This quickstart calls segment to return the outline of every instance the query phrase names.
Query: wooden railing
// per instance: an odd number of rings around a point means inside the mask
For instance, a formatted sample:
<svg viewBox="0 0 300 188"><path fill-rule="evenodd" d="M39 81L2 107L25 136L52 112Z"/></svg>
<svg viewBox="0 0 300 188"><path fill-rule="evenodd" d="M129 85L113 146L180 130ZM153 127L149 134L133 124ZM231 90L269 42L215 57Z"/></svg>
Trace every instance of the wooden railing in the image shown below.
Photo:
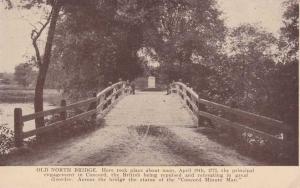
<svg viewBox="0 0 300 188"><path fill-rule="evenodd" d="M196 92L191 88L181 82L173 82L170 86L170 92L176 93L180 96L182 100L187 106L198 118L198 126L203 126L203 118L211 122L217 123L223 126L227 126L239 132L246 132L251 133L269 141L279 143L283 143L283 141L287 140L287 136L290 132L288 126L284 122L263 116L251 113L231 107L220 104L206 100L200 98ZM209 111L220 112L222 113L212 113ZM221 114L223 114L224 118ZM275 132L275 134L271 134Z"/></svg>
<svg viewBox="0 0 300 188"><path fill-rule="evenodd" d="M130 88L122 81L121 81L106 88L97 94L95 93L92 98L68 105L66 105L66 101L64 100L61 101L61 107L40 112L26 115L22 115L22 108L15 108L14 113L14 132L15 146L19 147L23 145L23 141L24 139L32 136L50 131L63 126L66 126L72 122L79 120L90 118L96 124L96 116L103 116L112 108L115 103L125 95L130 94ZM50 124L46 124L46 126L38 128L25 132L23 132L24 123L31 120L35 120L37 118L43 118L49 115L54 115L59 114L59 120L55 122ZM67 110L75 110L84 106L88 106L87 111L83 111L79 114L69 117L68 116Z"/></svg>

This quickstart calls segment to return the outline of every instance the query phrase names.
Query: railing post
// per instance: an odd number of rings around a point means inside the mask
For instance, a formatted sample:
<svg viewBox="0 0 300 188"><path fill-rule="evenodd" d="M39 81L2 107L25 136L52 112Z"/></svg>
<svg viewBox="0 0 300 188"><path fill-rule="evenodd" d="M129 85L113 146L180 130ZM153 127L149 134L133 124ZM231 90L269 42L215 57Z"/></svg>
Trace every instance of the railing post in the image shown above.
<svg viewBox="0 0 300 188"><path fill-rule="evenodd" d="M170 93L174 93L174 87L176 87L174 84L175 81L173 79L170 85Z"/></svg>
<svg viewBox="0 0 300 188"><path fill-rule="evenodd" d="M98 108L97 107L97 112L101 111L99 112L101 113L103 109L103 107L104 95L103 94L99 96L98 95L97 102L97 106ZM100 107L98 107L99 106L100 104Z"/></svg>
<svg viewBox="0 0 300 188"><path fill-rule="evenodd" d="M230 116L230 120L233 122L237 122L237 120L238 120L236 115L231 113ZM237 102L233 101L231 101L230 106L232 108L237 108L238 107Z"/></svg>
<svg viewBox="0 0 300 188"><path fill-rule="evenodd" d="M19 147L23 146L23 140L22 136L23 128L22 113L22 109L20 108L15 108L14 111L14 137L15 147Z"/></svg>
<svg viewBox="0 0 300 188"><path fill-rule="evenodd" d="M186 85L189 89L190 87L190 83L187 82Z"/></svg>
<svg viewBox="0 0 300 188"><path fill-rule="evenodd" d="M130 94L130 88L129 90L130 83L128 79L125 83L125 93L126 95Z"/></svg>
<svg viewBox="0 0 300 188"><path fill-rule="evenodd" d="M182 94L180 88L180 86L178 84L176 88L177 90L179 95L181 96ZM182 83L182 79L179 79L178 82Z"/></svg>
<svg viewBox="0 0 300 188"><path fill-rule="evenodd" d="M112 94L111 102L111 106L113 104L116 99L116 96L117 88L113 87L112 89L112 93L111 96Z"/></svg>
<svg viewBox="0 0 300 188"><path fill-rule="evenodd" d="M124 83L122 79L123 78L119 78L119 82L122 82L122 84L120 88L121 92L120 91L119 97L124 95L124 91L125 87L124 89Z"/></svg>
<svg viewBox="0 0 300 188"><path fill-rule="evenodd" d="M67 118L67 111L66 110L61 112L60 113L60 119L62 120L66 120ZM66 107L66 100L62 99L60 105L62 107Z"/></svg>
<svg viewBox="0 0 300 188"><path fill-rule="evenodd" d="M186 88L184 87L182 87L182 92L183 98L182 98L184 102L186 102L187 92Z"/></svg>
<svg viewBox="0 0 300 188"><path fill-rule="evenodd" d="M63 121L67 119L67 111L65 110L61 112L60 113L60 118L59 116L61 122L62 121ZM67 103L66 105L66 100L64 99L62 99L60 103L60 107L66 107ZM61 131L58 132L58 136L61 137L63 137L64 133L65 128L64 130L62 127Z"/></svg>
<svg viewBox="0 0 300 188"><path fill-rule="evenodd" d="M190 106L190 104L188 98L189 98L188 91L189 90L185 90L186 97L185 101L186 99L186 104L187 104L189 108ZM187 88L190 88L190 83L187 82L186 85Z"/></svg>
<svg viewBox="0 0 300 188"><path fill-rule="evenodd" d="M167 95L171 94L172 92L171 93L172 89L172 83L168 83L170 84L167 84Z"/></svg>
<svg viewBox="0 0 300 188"><path fill-rule="evenodd" d="M94 125L95 127L96 123L97 112L94 112L96 113L91 115L91 119L92 125ZM96 101L92 102L89 107L90 111L91 110L97 109L97 98ZM95 91L93 94L94 99L95 98L97 97L97 93Z"/></svg>
<svg viewBox="0 0 300 188"><path fill-rule="evenodd" d="M198 94L199 97L197 102L198 112L198 127L202 126L206 126L210 125L211 126L212 124L210 119L206 117L200 115L199 112L200 111L207 112L207 109L205 105L200 103L199 101L200 97L200 94Z"/></svg>

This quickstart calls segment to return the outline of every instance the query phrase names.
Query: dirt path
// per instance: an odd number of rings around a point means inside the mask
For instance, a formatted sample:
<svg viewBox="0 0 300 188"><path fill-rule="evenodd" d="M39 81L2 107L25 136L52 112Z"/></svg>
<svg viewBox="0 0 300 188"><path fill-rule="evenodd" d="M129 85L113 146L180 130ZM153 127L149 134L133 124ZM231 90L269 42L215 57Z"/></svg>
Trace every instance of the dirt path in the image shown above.
<svg viewBox="0 0 300 188"><path fill-rule="evenodd" d="M188 112L175 95L166 95L161 92L139 92L135 95L127 96L118 103L107 115L104 120L104 126L91 133L65 141L63 144L48 146L35 151L35 156L31 153L17 157L9 162L8 165L120 165L124 166L129 165L170 165L174 166L179 165L183 166L192 165L255 165L259 163L239 154L233 150L210 140L204 135L196 131L195 124L195 120L192 115Z"/></svg>

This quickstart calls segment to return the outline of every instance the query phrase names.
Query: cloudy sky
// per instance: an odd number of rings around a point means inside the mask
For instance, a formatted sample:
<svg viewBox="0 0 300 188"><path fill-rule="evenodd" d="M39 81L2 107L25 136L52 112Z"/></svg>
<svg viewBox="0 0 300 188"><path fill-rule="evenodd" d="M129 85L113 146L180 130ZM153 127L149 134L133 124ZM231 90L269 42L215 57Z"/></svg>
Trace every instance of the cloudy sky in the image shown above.
<svg viewBox="0 0 300 188"><path fill-rule="evenodd" d="M38 10L5 10L2 3L0 1L0 72L13 72L16 65L20 63L24 62L24 56L33 54L33 48L31 45L30 34L33 28L33 25L38 25L37 23L44 15ZM284 0L218 0L219 8L224 12L223 16L226 21L226 26L233 27L243 23L258 23L268 31L272 32L277 35L281 24L281 18L283 11L280 6Z"/></svg>

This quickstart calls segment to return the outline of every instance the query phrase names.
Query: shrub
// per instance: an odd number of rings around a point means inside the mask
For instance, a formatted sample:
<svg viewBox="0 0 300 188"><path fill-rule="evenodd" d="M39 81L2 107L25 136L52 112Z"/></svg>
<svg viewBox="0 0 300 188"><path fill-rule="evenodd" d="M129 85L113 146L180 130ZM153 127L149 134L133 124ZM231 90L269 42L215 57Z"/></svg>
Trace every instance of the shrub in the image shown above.
<svg viewBox="0 0 300 188"><path fill-rule="evenodd" d="M0 125L0 156L3 155L7 154L10 148L12 148L14 145L14 135L13 131L5 126L7 124L4 124Z"/></svg>

